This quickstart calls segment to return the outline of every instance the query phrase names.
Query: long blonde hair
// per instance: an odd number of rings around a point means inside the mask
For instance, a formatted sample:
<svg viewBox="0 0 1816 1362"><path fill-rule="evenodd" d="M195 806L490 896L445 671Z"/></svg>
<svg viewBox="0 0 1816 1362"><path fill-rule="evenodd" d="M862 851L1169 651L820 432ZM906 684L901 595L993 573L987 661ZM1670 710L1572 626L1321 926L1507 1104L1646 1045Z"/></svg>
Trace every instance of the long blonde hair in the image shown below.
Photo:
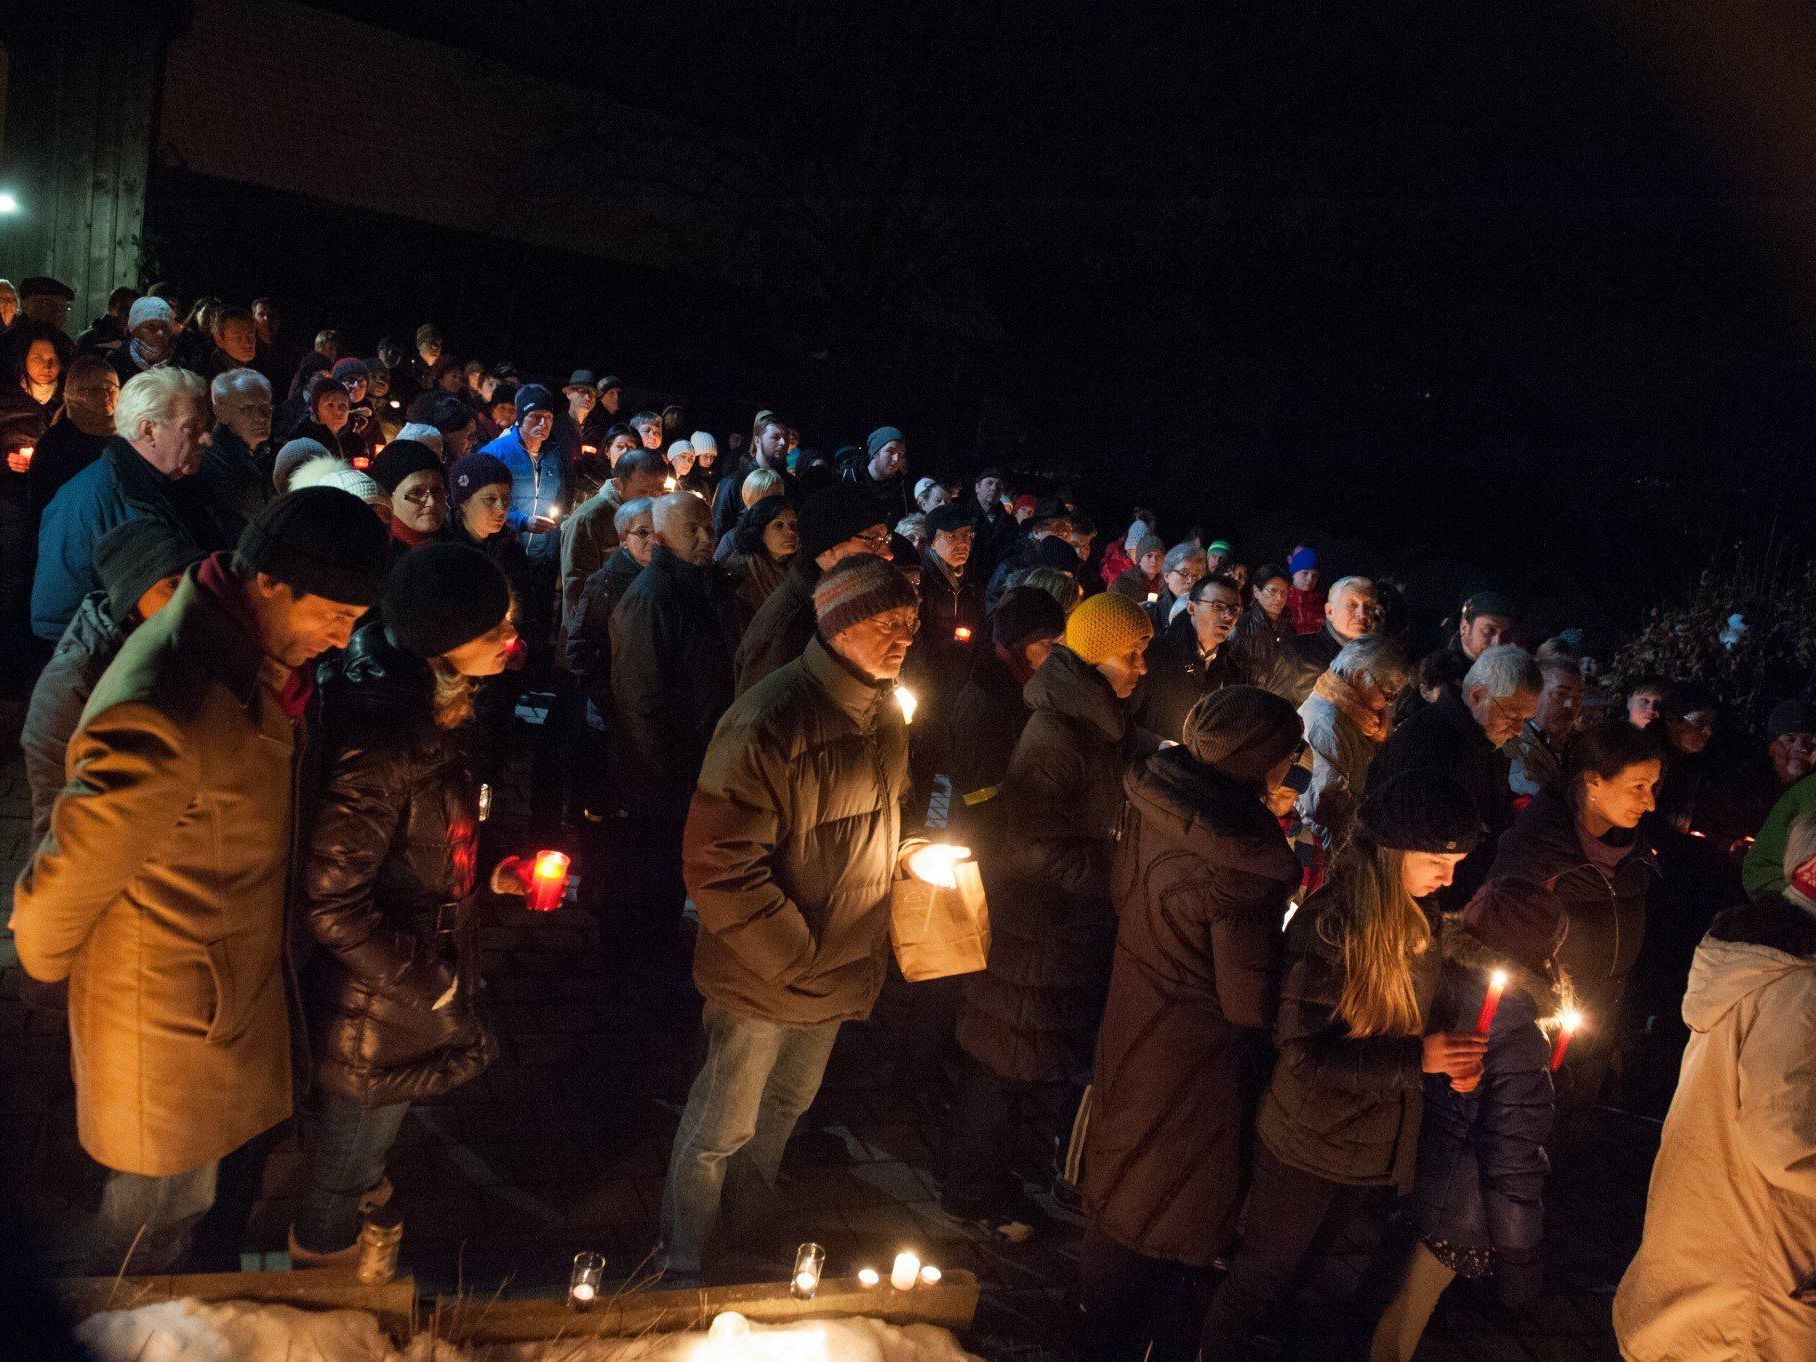
<svg viewBox="0 0 1816 1362"><path fill-rule="evenodd" d="M474 717L476 685L472 679L459 672L442 657L431 659L429 666L435 682L432 706L435 724L449 730L457 729Z"/></svg>
<svg viewBox="0 0 1816 1362"><path fill-rule="evenodd" d="M1402 852L1379 845L1356 828L1333 863L1329 885L1319 896L1324 902L1317 929L1322 940L1338 953L1343 979L1336 1011L1355 1037L1382 1035L1419 1036L1423 1025L1411 962L1432 945L1431 929L1422 909L1406 891L1401 872Z"/></svg>

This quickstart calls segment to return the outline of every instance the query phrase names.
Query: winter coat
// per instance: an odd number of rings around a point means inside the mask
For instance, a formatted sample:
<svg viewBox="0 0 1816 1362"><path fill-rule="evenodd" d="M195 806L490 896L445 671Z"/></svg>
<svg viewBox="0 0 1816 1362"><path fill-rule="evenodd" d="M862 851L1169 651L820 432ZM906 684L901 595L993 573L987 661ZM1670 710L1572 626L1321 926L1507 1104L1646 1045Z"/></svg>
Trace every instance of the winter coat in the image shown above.
<svg viewBox="0 0 1816 1362"><path fill-rule="evenodd" d="M1295 634L1315 633L1328 626L1325 613L1326 596L1322 588L1305 591L1297 587L1289 587L1288 603L1284 613Z"/></svg>
<svg viewBox="0 0 1816 1362"><path fill-rule="evenodd" d="M538 457L532 458L524 445L519 428L514 425L478 451L499 458L512 473L512 491L505 532L517 534L530 564L556 564L561 557L562 537L558 530L533 534L527 530L534 517L573 512L571 469L560 448L552 440L545 443Z"/></svg>
<svg viewBox="0 0 1816 1362"><path fill-rule="evenodd" d="M1786 885L1784 866L1787 836L1790 828L1798 819L1816 814L1816 773L1802 777L1780 796L1758 831L1755 842L1746 853L1742 865L1743 890L1750 898L1781 895Z"/></svg>
<svg viewBox="0 0 1816 1362"><path fill-rule="evenodd" d="M1199 698L1230 686L1250 684L1250 679L1226 643L1208 660L1203 657L1191 617L1183 615L1159 633L1147 651L1147 671L1132 699L1134 724L1164 740L1181 741L1186 717Z"/></svg>
<svg viewBox="0 0 1816 1362"><path fill-rule="evenodd" d="M769 596L780 584L787 570L787 562L777 562L760 546L753 554L729 553L721 560L732 582L734 593L738 599L741 631L748 626Z"/></svg>
<svg viewBox="0 0 1816 1362"><path fill-rule="evenodd" d="M1024 698L1024 685L990 643L980 651L970 674L954 704L950 732L950 771L953 801L951 819L968 825L990 818L1009 765L1032 711Z"/></svg>
<svg viewBox="0 0 1816 1362"><path fill-rule="evenodd" d="M110 438L99 459L67 482L44 511L39 530L39 556L32 594L32 630L38 637L55 642L86 596L101 588L93 567L93 549L102 536L120 523L143 516L160 518L187 542L208 553L234 548L245 522L204 471L191 478L171 479L154 468L124 438Z"/></svg>
<svg viewBox="0 0 1816 1362"><path fill-rule="evenodd" d="M66 753L85 706L97 683L125 641L126 631L111 618L106 593L97 592L84 599L34 686L20 736L32 806L31 846L35 847L49 831L52 805L66 783Z"/></svg>
<svg viewBox="0 0 1816 1362"><path fill-rule="evenodd" d="M1286 934L1287 965L1276 1032L1279 1056L1261 1106L1256 1132L1271 1154L1281 1162L1329 1181L1352 1186L1392 1186L1403 1194L1412 1187L1422 1099L1422 1036L1414 1035L1353 1036L1336 1010L1342 987L1340 958L1317 928L1338 887L1330 884L1316 894L1295 914ZM1427 907L1435 943L1410 962L1421 1017L1429 1017L1441 976L1436 913Z"/></svg>
<svg viewBox="0 0 1816 1362"><path fill-rule="evenodd" d="M223 572L224 555L187 572L170 603L130 636L89 700L68 754L69 783L53 808L51 832L17 883L11 924L21 964L39 981L70 980L69 1011L79 1133L83 1147L104 1167L151 1177L190 1172L231 1152L292 1114L292 988L286 961L286 890L293 853L300 726L282 708L273 687L292 679L266 661L244 600L228 602L198 583L198 573Z"/></svg>
<svg viewBox="0 0 1816 1362"><path fill-rule="evenodd" d="M741 697L759 681L803 653L816 628L812 595L822 572L814 558L802 551L796 554L784 576L745 629L735 655L736 693Z"/></svg>
<svg viewBox="0 0 1816 1362"><path fill-rule="evenodd" d="M1230 1248L1245 1187L1252 1125L1266 1071L1269 1032L1275 1019L1282 959L1282 923L1289 895L1299 882L1299 867L1280 830L1253 790L1171 748L1146 759L1124 778L1129 810L1114 860L1113 895L1118 922L1113 970L1096 1057L1093 1110L1085 1153L1082 1189L1096 1229L1146 1257L1203 1267Z"/></svg>
<svg viewBox="0 0 1816 1362"><path fill-rule="evenodd" d="M1552 895L1568 926L1557 956L1592 1027L1572 1041L1574 1072L1584 1074L1593 1052L1614 1042L1628 974L1639 956L1646 929L1646 900L1656 874L1654 856L1641 837L1633 835L1624 853L1611 848L1609 859L1618 859L1610 874L1599 868L1586 851L1583 834L1566 796L1547 790L1534 797L1501 840L1488 880L1516 879L1541 886Z"/></svg>
<svg viewBox="0 0 1816 1362"><path fill-rule="evenodd" d="M602 567L588 577L567 625L565 667L576 675L584 693L603 714L611 711L610 659L611 655L610 624L615 607L643 569L626 549L618 549L609 556Z"/></svg>
<svg viewBox="0 0 1816 1362"><path fill-rule="evenodd" d="M1023 690L1032 712L1005 775L991 836L977 853L990 907L992 939L987 969L970 979L956 1034L964 1050L1006 1080L1043 1081L1066 1077L1087 1067L1108 983L1115 928L1110 901L1110 868L1123 801L1122 773L1130 728L1125 707L1096 670L1063 646L1056 647Z"/></svg>
<svg viewBox="0 0 1816 1362"><path fill-rule="evenodd" d="M1107 589L1120 577L1135 566L1134 562L1128 551L1126 538L1120 538L1110 542L1104 549L1099 567L1099 575Z"/></svg>
<svg viewBox="0 0 1816 1362"><path fill-rule="evenodd" d="M779 668L737 699L722 718L707 751L682 839L684 879L701 921L694 956L694 981L704 997L740 1013L780 1024L806 1026L865 1018L882 987L888 946L890 889L902 851L901 802L907 789L907 732L888 685L869 681L814 638L801 656Z"/></svg>
<svg viewBox="0 0 1816 1362"><path fill-rule="evenodd" d="M912 500L910 483L904 472L881 481L874 479L869 472L869 456L861 449L844 459L838 466L839 479L867 492L877 506L880 522L892 527L906 515L919 509Z"/></svg>
<svg viewBox="0 0 1816 1362"><path fill-rule="evenodd" d="M1314 686L1314 692L1298 708L1313 761L1309 784L1297 801L1298 815L1315 829L1324 848L1335 849L1346 837L1369 781L1371 769L1384 741L1365 730L1361 720ZM1320 683L1329 689L1346 684L1328 671L1332 681ZM1385 717L1380 731L1385 732Z"/></svg>
<svg viewBox="0 0 1816 1362"><path fill-rule="evenodd" d="M38 443L27 474L27 486L31 505L40 512L63 486L85 468L97 460L112 434L89 435L66 415L48 429Z"/></svg>
<svg viewBox="0 0 1816 1362"><path fill-rule="evenodd" d="M720 568L689 563L658 544L649 564L626 590L611 618L614 769L626 785L636 784L651 802L680 814L690 798L716 724L733 700L732 660L738 637L737 605Z"/></svg>
<svg viewBox="0 0 1816 1362"><path fill-rule="evenodd" d="M1461 907L1482 883L1495 856L1496 839L1513 823L1514 811L1507 758L1491 743L1458 694L1448 690L1435 702L1420 709L1388 738L1376 758L1368 779L1376 785L1410 772L1446 776L1468 794L1475 816L1488 834L1456 868L1453 884L1438 894L1441 905Z"/></svg>
<svg viewBox="0 0 1816 1362"><path fill-rule="evenodd" d="M1506 749L1510 759L1510 788L1516 796L1529 798L1546 789L1562 789L1564 782L1561 753L1534 720L1528 720L1523 726L1521 732Z"/></svg>
<svg viewBox="0 0 1816 1362"><path fill-rule="evenodd" d="M268 442L256 452L226 425L217 425L212 433L210 445L204 455L204 473L223 499L245 520L253 519L276 495L269 473L274 458Z"/></svg>
<svg viewBox="0 0 1816 1362"><path fill-rule="evenodd" d="M582 592L591 577L620 546L614 519L623 502L622 487L609 479L597 493L576 507L562 522L559 531L562 619L564 626L571 626Z"/></svg>
<svg viewBox="0 0 1816 1362"><path fill-rule="evenodd" d="M1442 927L1443 978L1426 1028L1430 1031L1474 1031L1492 971L1505 970L1510 978L1493 1017L1480 1084L1470 1094L1457 1093L1444 1075L1426 1075L1412 1210L1423 1241L1444 1264L1467 1278L1493 1272L1498 1297L1512 1308L1531 1302L1541 1286L1542 1191L1550 1168L1545 1150L1555 1106L1549 1063L1551 1044L1538 1023L1560 1012L1563 982L1555 966L1536 974L1488 945L1460 920L1450 919Z"/></svg>
<svg viewBox="0 0 1816 1362"><path fill-rule="evenodd" d="M359 628L323 690L323 782L308 839L302 882L304 921L318 944L307 989L309 1024L316 1039L317 1079L326 1090L371 1108L440 1095L479 1075L496 1047L475 1014L476 962L470 949L479 839L477 786L459 737L433 720L434 680L426 663L391 644L380 621ZM453 985L454 998L436 1008Z"/></svg>
<svg viewBox="0 0 1816 1362"><path fill-rule="evenodd" d="M1272 670L1265 682L1265 688L1281 696L1297 707L1310 695L1318 677L1325 672L1345 643L1327 624L1314 632L1296 634L1280 641L1275 649Z"/></svg>
<svg viewBox="0 0 1816 1362"><path fill-rule="evenodd" d="M1116 577L1107 587L1110 592L1145 605L1150 595L1158 596L1163 590L1163 578L1158 574L1150 578L1137 566L1131 566Z"/></svg>
<svg viewBox="0 0 1816 1362"><path fill-rule="evenodd" d="M983 583L969 569L955 580L930 547L921 554L920 632L910 653L905 676L928 704L928 717L949 718L952 702L965 683L980 647L984 645ZM963 640L957 636L960 630L966 631Z"/></svg>
<svg viewBox="0 0 1816 1362"><path fill-rule="evenodd" d="M6 463L5 456L25 447L35 448L44 437L61 411L60 397L53 397L49 403L40 403L18 384L0 382L0 498L22 504L28 501L29 472L14 472Z"/></svg>
<svg viewBox="0 0 1816 1362"><path fill-rule="evenodd" d="M339 432L330 431L324 424L310 415L305 407L302 419L293 423L278 443L281 445L295 439L309 439L317 441L333 456L349 464L358 450L350 428L344 425Z"/></svg>
<svg viewBox="0 0 1816 1362"><path fill-rule="evenodd" d="M1816 1357L1816 1308L1795 1296L1816 1281L1816 1093L1810 1056L1816 1049L1816 922L1805 909L1782 899L1763 899L1720 915L1697 951L1682 1012L1691 1034L1651 1175L1643 1240L1617 1291L1612 1314L1623 1357L1633 1362L1733 1359L1737 1362L1779 1362Z"/></svg>
<svg viewBox="0 0 1816 1362"><path fill-rule="evenodd" d="M1269 616L1258 602L1249 606L1238 621L1227 643L1250 676L1266 679L1272 675L1279 645L1296 634L1289 616L1284 609L1277 619Z"/></svg>

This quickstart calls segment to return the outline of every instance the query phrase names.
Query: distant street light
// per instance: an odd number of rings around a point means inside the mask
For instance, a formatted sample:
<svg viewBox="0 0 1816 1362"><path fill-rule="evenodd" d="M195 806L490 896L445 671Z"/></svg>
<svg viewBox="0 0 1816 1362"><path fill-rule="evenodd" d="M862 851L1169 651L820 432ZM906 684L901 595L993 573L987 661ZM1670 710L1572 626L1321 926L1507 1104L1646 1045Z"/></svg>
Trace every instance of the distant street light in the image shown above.
<svg viewBox="0 0 1816 1362"><path fill-rule="evenodd" d="M0 190L0 214L13 214L21 211L21 205L16 195L10 191Z"/></svg>

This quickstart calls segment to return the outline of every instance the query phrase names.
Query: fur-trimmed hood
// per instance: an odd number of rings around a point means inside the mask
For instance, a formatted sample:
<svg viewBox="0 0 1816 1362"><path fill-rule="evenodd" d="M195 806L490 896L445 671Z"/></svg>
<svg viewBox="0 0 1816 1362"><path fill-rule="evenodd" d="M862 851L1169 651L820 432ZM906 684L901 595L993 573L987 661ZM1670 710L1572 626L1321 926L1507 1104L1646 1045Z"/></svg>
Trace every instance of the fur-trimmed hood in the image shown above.
<svg viewBox="0 0 1816 1362"><path fill-rule="evenodd" d="M1457 914L1444 917L1440 929L1440 947L1443 960L1466 970L1479 973L1485 978L1497 969L1508 973L1508 989L1521 991L1531 998L1541 1026L1555 1024L1558 1018L1574 1006L1574 996L1568 978L1555 961L1547 961L1541 972L1537 972L1487 943Z"/></svg>

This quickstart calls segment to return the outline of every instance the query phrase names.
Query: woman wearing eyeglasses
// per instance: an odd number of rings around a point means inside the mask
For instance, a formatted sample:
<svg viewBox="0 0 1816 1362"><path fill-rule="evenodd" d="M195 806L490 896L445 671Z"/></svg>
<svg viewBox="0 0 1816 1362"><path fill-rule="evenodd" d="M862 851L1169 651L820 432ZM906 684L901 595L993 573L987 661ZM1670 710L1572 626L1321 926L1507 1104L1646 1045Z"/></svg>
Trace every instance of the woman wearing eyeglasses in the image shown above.
<svg viewBox="0 0 1816 1362"><path fill-rule="evenodd" d="M372 462L369 475L390 495L392 514L390 527L396 554L432 541L453 537L447 522L447 487L441 460L429 447L413 440L397 440L388 445Z"/></svg>

